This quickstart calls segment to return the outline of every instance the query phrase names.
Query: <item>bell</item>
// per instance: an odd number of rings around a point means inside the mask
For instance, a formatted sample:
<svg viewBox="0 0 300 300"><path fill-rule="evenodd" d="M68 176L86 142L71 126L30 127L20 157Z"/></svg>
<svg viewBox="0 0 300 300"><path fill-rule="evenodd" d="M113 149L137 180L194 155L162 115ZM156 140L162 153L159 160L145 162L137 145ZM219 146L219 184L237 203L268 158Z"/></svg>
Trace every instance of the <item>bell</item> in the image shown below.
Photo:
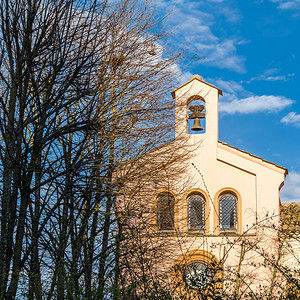
<svg viewBox="0 0 300 300"><path fill-rule="evenodd" d="M190 129L193 131L202 131L203 129L201 125L200 118L195 118L194 121L193 127Z"/></svg>

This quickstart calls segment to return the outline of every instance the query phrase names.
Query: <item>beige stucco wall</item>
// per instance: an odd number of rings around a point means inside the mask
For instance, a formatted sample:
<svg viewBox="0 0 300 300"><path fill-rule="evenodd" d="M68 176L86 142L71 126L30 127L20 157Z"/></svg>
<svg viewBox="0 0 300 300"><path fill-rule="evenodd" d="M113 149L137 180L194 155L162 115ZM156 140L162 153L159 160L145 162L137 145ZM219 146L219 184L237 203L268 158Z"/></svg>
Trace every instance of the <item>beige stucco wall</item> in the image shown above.
<svg viewBox="0 0 300 300"><path fill-rule="evenodd" d="M184 162L187 166L186 174L182 177L189 178L189 184L177 184L172 191L177 195L179 215L178 224L179 234L166 237L168 244L172 246L171 255L168 263L163 265L167 272L179 255L186 251L199 248L210 251L219 259L223 257L225 247L240 237L247 239L259 239L257 232L258 228L257 221L260 227L264 224L263 220L269 215L267 223L279 224L280 205L279 192L280 188L283 184L287 170L274 164L218 141L218 99L220 90L204 82L198 76L173 92L176 103L175 117L176 121L176 141L180 142L184 141L192 146L196 145L196 149L191 158ZM186 233L187 222L186 217L186 194L193 189L200 189L207 195L209 228L205 236ZM220 191L225 189L235 191L239 198L238 227L238 235L225 237L219 236L218 226L217 199ZM196 94L206 101L206 132L202 134L187 134L187 106L189 102ZM233 246L229 252L226 261L227 266L238 265L240 246ZM259 271L259 275L255 275L252 284L257 285L263 278L270 280L271 273L266 269ZM269 233L268 242L264 241L264 246L268 249L274 245L272 238L276 239L276 233L270 231L264 234L265 238ZM259 261L259 255L252 253L248 253L249 259ZM248 266L247 271L256 271L260 268L252 268ZM180 234L180 244L178 238Z"/></svg>
<svg viewBox="0 0 300 300"><path fill-rule="evenodd" d="M146 183L138 192L145 190L140 196L124 197L124 207L140 208L143 218L131 223L136 227L141 226L142 230L147 235L145 241L148 246L148 237L153 238L150 245L163 245L163 254L157 256L161 263L157 263L156 268L171 278L172 267L179 257L194 250L202 250L210 253L219 261L224 259L224 278L235 276L227 270L238 267L242 242L246 241L250 245L260 244L256 251L248 251L245 257L241 271L244 274L251 274L245 278L245 288L253 288L264 282L270 282L273 272L268 267L261 267L263 258L258 251L265 251L270 254L276 250L277 232L270 229L270 225L279 225L280 204L279 193L280 188L283 184L287 170L272 163L218 141L218 99L221 92L218 88L204 82L198 77L193 77L190 81L176 90L172 94L176 102L175 115L175 143L167 145L148 154L146 161L152 162L157 161L157 169L160 175L155 179L146 177ZM232 191L238 196L238 228L236 233L219 233L218 214L218 196L223 191ZM188 231L187 220L187 198L190 192L200 191L206 199L207 204L206 209L207 224L205 232ZM168 191L175 197L175 230L163 231L158 231L156 224L156 206L157 194ZM206 132L202 134L188 134L187 127L187 119L188 115L187 106L191 100L204 99L206 108ZM168 158L172 152L190 152L190 156L182 155L186 159L176 160L175 165L168 162L172 160ZM141 173L147 173L142 167ZM173 174L169 181L168 174ZM133 188L138 183L132 182ZM170 165L174 168L169 172Z"/></svg>

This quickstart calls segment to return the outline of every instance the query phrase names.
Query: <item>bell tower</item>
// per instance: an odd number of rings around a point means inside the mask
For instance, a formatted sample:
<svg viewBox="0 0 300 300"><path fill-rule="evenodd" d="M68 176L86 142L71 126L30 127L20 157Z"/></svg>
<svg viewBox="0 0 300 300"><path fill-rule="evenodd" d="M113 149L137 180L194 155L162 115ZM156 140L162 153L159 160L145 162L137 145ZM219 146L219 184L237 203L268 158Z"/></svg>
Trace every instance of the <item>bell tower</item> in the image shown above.
<svg viewBox="0 0 300 300"><path fill-rule="evenodd" d="M175 136L176 140L183 138L187 139L189 143L193 144L200 142L203 147L209 147L211 150L216 149L218 138L218 99L219 95L222 95L222 90L202 80L202 77L198 75L193 75L189 81L172 92L172 95L175 100Z"/></svg>

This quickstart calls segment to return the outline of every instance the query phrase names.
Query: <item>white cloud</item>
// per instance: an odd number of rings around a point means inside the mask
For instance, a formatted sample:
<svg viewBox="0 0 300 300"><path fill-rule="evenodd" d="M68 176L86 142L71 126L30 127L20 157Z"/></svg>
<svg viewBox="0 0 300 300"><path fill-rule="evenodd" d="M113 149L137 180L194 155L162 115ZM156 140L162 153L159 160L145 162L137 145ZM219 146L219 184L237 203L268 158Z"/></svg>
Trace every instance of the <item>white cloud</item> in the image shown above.
<svg viewBox="0 0 300 300"><path fill-rule="evenodd" d="M293 1L287 0L271 0L271 2L276 3L278 3L278 8L284 10L292 10L300 8L300 0L291 0Z"/></svg>
<svg viewBox="0 0 300 300"><path fill-rule="evenodd" d="M289 77L296 75L293 73L285 75L270 76L267 76L263 74L258 76L252 77L249 81L248 79L247 83L251 83L253 81L286 81L290 78Z"/></svg>
<svg viewBox="0 0 300 300"><path fill-rule="evenodd" d="M206 1L191 1L193 0L178 1L172 0L168 1L158 0L157 6L163 11L167 13L173 8L172 12L168 20L170 28L176 28L173 34L176 41L176 47L188 50L190 58L185 57L186 60L194 64L192 58L195 54L206 59L198 60L196 64L202 64L219 68L232 70L238 73L245 73L245 58L238 54L238 45L245 42L236 36L222 37L217 36L214 29L219 29L219 24L220 16L224 16L227 23L234 23L239 21L242 17L239 10L231 6L225 1L216 0Z"/></svg>
<svg viewBox="0 0 300 300"><path fill-rule="evenodd" d="M222 100L225 101L231 101L239 97L237 96L239 95L248 96L252 95L250 93L245 91L243 87L240 83L233 80L227 81L225 81L221 79L216 79L218 80L211 80L207 81L209 82L213 81L217 87L221 88L223 92L223 95Z"/></svg>
<svg viewBox="0 0 300 300"><path fill-rule="evenodd" d="M213 51L211 51L206 55L205 53L204 55L206 58L203 63L207 63L213 66L216 66L222 69L228 69L233 70L239 73L245 73L245 69L244 64L245 58L241 56L236 55L237 50L236 47L236 42L237 41L228 39L221 42L217 43L213 45Z"/></svg>
<svg viewBox="0 0 300 300"><path fill-rule="evenodd" d="M234 23L239 22L242 18L242 16L239 10L229 7L225 7L222 9L222 13L223 13L225 17L227 22Z"/></svg>
<svg viewBox="0 0 300 300"><path fill-rule="evenodd" d="M278 74L280 71L280 69L276 68L272 68L264 71L263 74L258 75L253 77L247 81L245 82L250 83L253 81L285 81L289 80L289 77L291 77L295 75L296 74L292 73L285 75L278 75Z"/></svg>
<svg viewBox="0 0 300 300"><path fill-rule="evenodd" d="M281 70L277 68L269 68L271 69L267 69L262 73L267 76L273 75L279 72Z"/></svg>
<svg viewBox="0 0 300 300"><path fill-rule="evenodd" d="M281 119L281 122L286 124L290 124L296 126L296 127L300 127L300 114L296 114L295 112L291 112L289 113Z"/></svg>
<svg viewBox="0 0 300 300"><path fill-rule="evenodd" d="M220 99L219 108L220 113L227 114L242 114L265 113L275 113L280 111L284 109L295 102L295 101L285 97L286 96L262 95L263 96L256 95L249 91L245 90L242 84L242 81L238 82L234 81L235 80L226 81L222 79L212 79L208 78L206 82L212 82L216 86L222 89L223 93L223 97Z"/></svg>
<svg viewBox="0 0 300 300"><path fill-rule="evenodd" d="M218 38L211 32L211 28L207 24L203 24L202 20L198 17L192 16L188 16L184 14L177 12L176 16L181 15L186 19L180 24L179 25L180 31L186 32L185 33L185 38L186 38L191 41L194 40L199 41L205 41L206 44L214 43L218 41Z"/></svg>
<svg viewBox="0 0 300 300"><path fill-rule="evenodd" d="M263 112L272 113L280 111L293 103L294 101L283 96L263 95L261 96L251 96L246 98L240 99L236 99L230 102L220 102L219 111L226 114L236 114L234 113L243 114L247 114Z"/></svg>
<svg viewBox="0 0 300 300"><path fill-rule="evenodd" d="M189 81L193 75L192 73L188 72L182 72L179 77L178 80L179 84L181 85Z"/></svg>
<svg viewBox="0 0 300 300"><path fill-rule="evenodd" d="M268 69L263 72L263 74L258 75L251 78L251 79L245 82L250 83L254 81L285 81L289 80L289 77L291 77L295 75L296 74L292 73L285 75L278 75L278 74L280 70L277 68L271 68L273 69Z"/></svg>
<svg viewBox="0 0 300 300"><path fill-rule="evenodd" d="M300 202L300 172L292 171L290 171L288 176L287 176L285 184L282 188L280 192L280 197L282 202Z"/></svg>

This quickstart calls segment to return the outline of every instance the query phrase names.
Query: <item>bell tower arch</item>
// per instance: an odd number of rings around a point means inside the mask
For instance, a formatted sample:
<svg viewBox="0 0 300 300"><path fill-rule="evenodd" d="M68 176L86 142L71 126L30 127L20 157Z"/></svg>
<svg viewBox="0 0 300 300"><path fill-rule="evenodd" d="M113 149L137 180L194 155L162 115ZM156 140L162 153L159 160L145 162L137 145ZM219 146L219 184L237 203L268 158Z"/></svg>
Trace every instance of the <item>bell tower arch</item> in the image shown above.
<svg viewBox="0 0 300 300"><path fill-rule="evenodd" d="M205 119L205 99L198 95L197 95L190 97L187 102L187 106L188 116L187 121L188 129L188 134L201 134L205 133L206 126Z"/></svg>
<svg viewBox="0 0 300 300"><path fill-rule="evenodd" d="M187 139L189 143L196 143L201 141L201 145L212 149L216 148L218 137L218 101L219 95L222 95L222 90L202 80L202 77L198 75L193 75L189 81L172 92L172 95L175 100L175 136L176 140L183 138Z"/></svg>

